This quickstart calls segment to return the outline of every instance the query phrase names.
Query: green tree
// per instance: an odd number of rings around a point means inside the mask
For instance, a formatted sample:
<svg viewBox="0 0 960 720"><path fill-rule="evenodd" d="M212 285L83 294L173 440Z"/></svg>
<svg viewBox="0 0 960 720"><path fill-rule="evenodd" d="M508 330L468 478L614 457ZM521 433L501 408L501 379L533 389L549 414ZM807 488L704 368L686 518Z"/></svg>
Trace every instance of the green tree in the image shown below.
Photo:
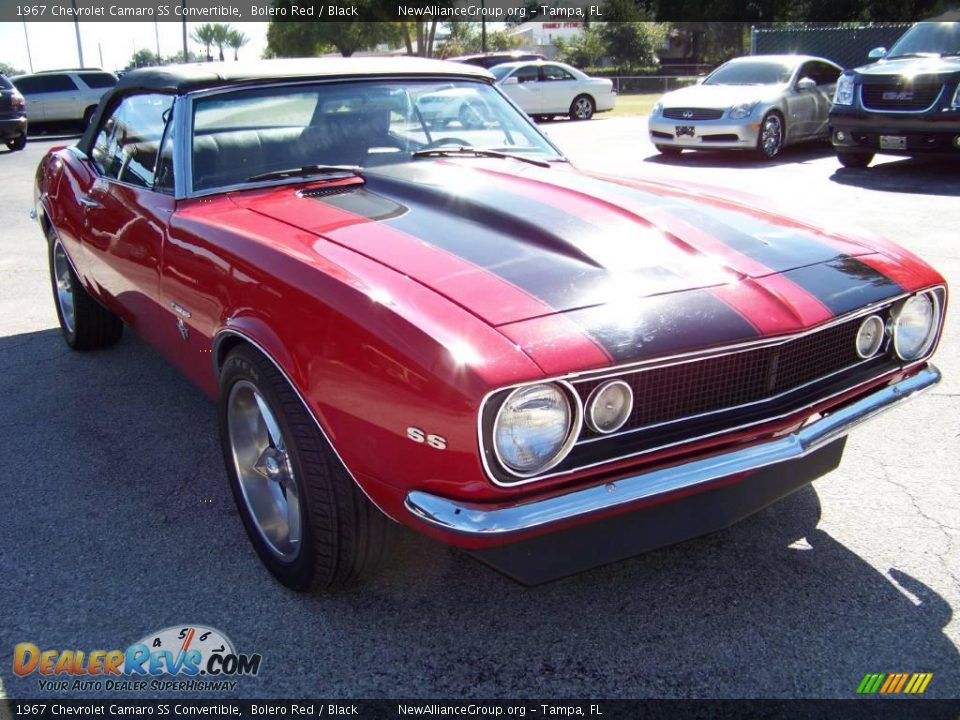
<svg viewBox="0 0 960 720"><path fill-rule="evenodd" d="M521 46L523 39L504 30L499 30L492 33L488 32L487 45L489 51L506 51L516 49Z"/></svg>
<svg viewBox="0 0 960 720"><path fill-rule="evenodd" d="M437 56L441 58L452 57L480 51L481 43L480 24L475 22L448 22L443 25L449 34L438 49Z"/></svg>
<svg viewBox="0 0 960 720"><path fill-rule="evenodd" d="M238 53L240 48L248 44L250 40L246 34L236 29L231 29L228 34L227 43L234 51L234 61L238 60Z"/></svg>
<svg viewBox="0 0 960 720"><path fill-rule="evenodd" d="M606 46L597 27L587 27L580 36L569 40L558 38L554 41L557 49L557 59L579 68L585 68L598 65L606 53Z"/></svg>
<svg viewBox="0 0 960 720"><path fill-rule="evenodd" d="M647 67L657 65L659 61L656 51L662 47L668 27L662 23L650 22L650 18L646 11L639 8L630 0L609 0L604 7L604 23L598 26L599 35L605 47L606 53L619 68L628 70L637 67Z"/></svg>
<svg viewBox="0 0 960 720"><path fill-rule="evenodd" d="M385 0L336 0L323 2L319 0L273 0L273 6L279 10L285 9L288 17L292 15L290 8L295 5L299 8L309 11L315 20L306 22L270 22L267 35L268 42L267 55L275 57L311 56L327 52L333 48L346 58L358 51L371 49L382 43L399 44L401 35L399 23L390 21L394 16L394 7ZM346 20L333 22L325 21L334 6L347 10L356 8L360 16L370 20L358 21Z"/></svg>
<svg viewBox="0 0 960 720"><path fill-rule="evenodd" d="M191 40L205 47L205 57L207 61L213 60L210 51L215 39L215 33L214 26L208 23L199 26L194 29L191 34Z"/></svg>
<svg viewBox="0 0 960 720"><path fill-rule="evenodd" d="M228 43L228 42L232 28L229 24L217 23L213 25L213 42L218 48L220 61L225 61L224 48Z"/></svg>
<svg viewBox="0 0 960 720"><path fill-rule="evenodd" d="M135 51L130 60L126 65L125 70L129 70L137 68L157 66L163 64L161 58L152 51L148 49L142 49Z"/></svg>
<svg viewBox="0 0 960 720"><path fill-rule="evenodd" d="M9 64L5 62L0 61L0 73L8 77L17 75L24 74L24 71L15 68Z"/></svg>

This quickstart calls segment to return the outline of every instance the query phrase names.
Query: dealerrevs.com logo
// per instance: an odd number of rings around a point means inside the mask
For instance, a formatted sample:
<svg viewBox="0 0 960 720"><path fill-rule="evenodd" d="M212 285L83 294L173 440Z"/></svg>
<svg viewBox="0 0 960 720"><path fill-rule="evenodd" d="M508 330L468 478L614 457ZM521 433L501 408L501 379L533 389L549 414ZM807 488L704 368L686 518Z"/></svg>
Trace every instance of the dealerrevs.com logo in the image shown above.
<svg viewBox="0 0 960 720"><path fill-rule="evenodd" d="M230 639L218 630L200 625L173 626L151 634L122 650L41 649L38 645L26 642L15 645L13 671L19 678L37 674L40 691L172 691L235 690L239 677L258 675L262 659L261 654L238 654Z"/></svg>

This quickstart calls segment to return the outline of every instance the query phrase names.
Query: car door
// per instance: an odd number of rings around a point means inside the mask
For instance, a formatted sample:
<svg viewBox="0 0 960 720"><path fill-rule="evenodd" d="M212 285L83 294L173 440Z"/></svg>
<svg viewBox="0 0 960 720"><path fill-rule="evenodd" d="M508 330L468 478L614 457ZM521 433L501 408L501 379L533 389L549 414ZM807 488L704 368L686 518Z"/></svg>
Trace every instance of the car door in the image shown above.
<svg viewBox="0 0 960 720"><path fill-rule="evenodd" d="M579 90L579 81L570 73L560 66L551 64L543 64L540 68L540 95L542 112L557 113L565 113L569 111L571 105Z"/></svg>
<svg viewBox="0 0 960 720"><path fill-rule="evenodd" d="M538 65L526 65L518 68L501 82L501 87L505 94L517 103L527 114L533 115L542 112L542 102L540 97L541 87Z"/></svg>
<svg viewBox="0 0 960 720"><path fill-rule="evenodd" d="M829 113L837 82L843 71L840 67L827 62L819 61L813 61L808 64L809 77L817 83L815 94L815 107L809 130L809 138L825 138L829 136Z"/></svg>
<svg viewBox="0 0 960 720"><path fill-rule="evenodd" d="M102 293L108 296L122 317L147 339L157 342L159 325L170 316L162 307L160 276L164 244L175 203L172 190L157 184L157 158L172 108L173 96L155 94L129 95L115 106L95 134L91 157L95 172L89 187L82 189L77 201L83 206L81 241L91 277Z"/></svg>
<svg viewBox="0 0 960 720"><path fill-rule="evenodd" d="M81 91L77 84L70 76L65 74L52 73L37 76L41 82L44 120L48 122L73 121L80 119L82 112L80 108L81 100Z"/></svg>
<svg viewBox="0 0 960 720"><path fill-rule="evenodd" d="M815 88L799 88L799 81L806 78L813 79L810 75L814 72L813 63L807 62L802 64L792 78L790 84L785 91L785 101L788 113L787 122L787 128L788 140L792 143L810 138L814 130L814 126L817 115L818 94Z"/></svg>

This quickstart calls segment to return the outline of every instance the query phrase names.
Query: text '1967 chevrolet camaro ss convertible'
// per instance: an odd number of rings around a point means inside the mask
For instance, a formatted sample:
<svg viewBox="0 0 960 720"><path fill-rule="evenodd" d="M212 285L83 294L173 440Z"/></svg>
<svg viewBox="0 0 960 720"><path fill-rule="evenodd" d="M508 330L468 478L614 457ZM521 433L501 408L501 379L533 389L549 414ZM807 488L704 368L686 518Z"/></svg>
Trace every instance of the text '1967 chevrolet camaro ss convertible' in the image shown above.
<svg viewBox="0 0 960 720"><path fill-rule="evenodd" d="M910 252L867 234L841 234L763 210L753 201L712 188L588 174L574 169L481 68L412 58L181 65L132 71L102 100L95 118L77 146L53 149L37 169L35 211L47 240L54 298L65 342L79 351L107 347L130 325L217 402L226 473L247 532L261 560L282 583L297 589L322 589L353 580L380 559L392 520L462 549L521 582L535 584L728 526L837 467L849 430L940 380L929 359L938 342L948 297L944 278ZM426 124L419 99L457 90L483 109L481 123Z"/></svg>

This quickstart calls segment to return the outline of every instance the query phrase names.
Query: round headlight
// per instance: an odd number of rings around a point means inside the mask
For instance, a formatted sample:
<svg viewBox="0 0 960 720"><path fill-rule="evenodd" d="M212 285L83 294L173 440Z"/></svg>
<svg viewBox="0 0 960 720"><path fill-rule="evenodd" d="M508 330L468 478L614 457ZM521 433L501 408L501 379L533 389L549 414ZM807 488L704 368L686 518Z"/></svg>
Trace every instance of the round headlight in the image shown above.
<svg viewBox="0 0 960 720"><path fill-rule="evenodd" d="M856 348L858 355L862 358L867 359L873 357L880 349L883 343L885 326L883 320L878 316L874 315L866 318L861 324L857 334L856 343Z"/></svg>
<svg viewBox="0 0 960 720"><path fill-rule="evenodd" d="M592 391L586 405L586 416L589 427L599 433L608 434L620 429L630 416L633 406L633 392L629 385L621 380L613 380L600 385Z"/></svg>
<svg viewBox="0 0 960 720"><path fill-rule="evenodd" d="M521 476L529 476L543 471L557 464L565 457L576 438L580 422L579 407L572 405L568 395L560 386L553 384L540 384L516 389L506 399L500 407L493 428L494 446L498 460L512 473Z"/></svg>
<svg viewBox="0 0 960 720"><path fill-rule="evenodd" d="M935 339L939 321L939 308L937 299L930 292L909 297L894 314L893 337L895 353L903 360L910 361L920 358L929 350Z"/></svg>

